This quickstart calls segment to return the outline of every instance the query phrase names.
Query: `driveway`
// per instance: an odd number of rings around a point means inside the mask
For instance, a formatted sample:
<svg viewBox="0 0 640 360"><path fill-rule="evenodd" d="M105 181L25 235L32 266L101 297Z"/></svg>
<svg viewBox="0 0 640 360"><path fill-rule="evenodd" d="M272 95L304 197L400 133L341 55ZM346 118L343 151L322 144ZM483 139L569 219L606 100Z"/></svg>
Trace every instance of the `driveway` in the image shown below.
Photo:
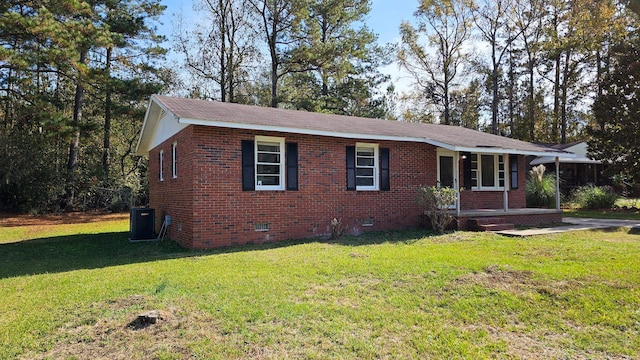
<svg viewBox="0 0 640 360"><path fill-rule="evenodd" d="M567 223L572 225L543 228L518 229L499 231L495 233L511 236L526 236L550 234L572 231L586 230L619 227L625 227L640 228L640 220L601 219L587 218L563 217L563 223Z"/></svg>

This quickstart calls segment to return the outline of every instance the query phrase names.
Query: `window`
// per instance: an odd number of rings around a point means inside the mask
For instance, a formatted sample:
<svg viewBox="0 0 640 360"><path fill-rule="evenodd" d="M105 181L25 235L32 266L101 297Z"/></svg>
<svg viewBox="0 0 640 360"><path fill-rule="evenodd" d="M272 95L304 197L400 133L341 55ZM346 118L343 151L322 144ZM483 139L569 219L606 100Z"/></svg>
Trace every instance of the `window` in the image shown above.
<svg viewBox="0 0 640 360"><path fill-rule="evenodd" d="M174 142L172 145L172 174L173 178L177 178L177 142Z"/></svg>
<svg viewBox="0 0 640 360"><path fill-rule="evenodd" d="M242 168L242 191L267 190L284 190L286 184L286 190L298 191L298 144L289 142L285 143L284 138L257 136L254 140L241 140ZM285 174L285 164L286 166L286 177Z"/></svg>
<svg viewBox="0 0 640 360"><path fill-rule="evenodd" d="M159 155L159 180L162 181L164 180L163 170L164 164L164 154L163 150L160 150Z"/></svg>
<svg viewBox="0 0 640 360"><path fill-rule="evenodd" d="M474 189L503 189L505 186L505 175L506 171L505 164L505 160L503 155L486 154L470 154L470 159L469 163L471 168L471 187Z"/></svg>
<svg viewBox="0 0 640 360"><path fill-rule="evenodd" d="M272 137L256 137L255 144L255 154L256 158L255 167L255 190L284 190L284 139Z"/></svg>
<svg viewBox="0 0 640 360"><path fill-rule="evenodd" d="M375 144L356 144L356 190L378 190L378 185L377 181L378 177L378 170L377 166L378 162L378 146Z"/></svg>
<svg viewBox="0 0 640 360"><path fill-rule="evenodd" d="M389 191L391 178L390 169L390 148L379 148L377 144L373 144L357 143L356 146L346 146L346 189L350 191L359 190L374 190Z"/></svg>

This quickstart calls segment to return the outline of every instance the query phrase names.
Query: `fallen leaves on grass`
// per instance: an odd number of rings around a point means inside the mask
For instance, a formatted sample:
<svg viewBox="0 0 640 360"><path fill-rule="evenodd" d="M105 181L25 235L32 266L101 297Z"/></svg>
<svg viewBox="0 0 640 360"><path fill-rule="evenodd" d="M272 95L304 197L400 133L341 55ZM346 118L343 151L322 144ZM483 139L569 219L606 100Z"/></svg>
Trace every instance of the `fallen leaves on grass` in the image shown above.
<svg viewBox="0 0 640 360"><path fill-rule="evenodd" d="M26 215L0 214L0 227L33 226L45 226L69 224L92 223L97 223L107 221L123 220L129 218L129 213L113 213L91 212L76 212L74 213L68 213L41 215Z"/></svg>

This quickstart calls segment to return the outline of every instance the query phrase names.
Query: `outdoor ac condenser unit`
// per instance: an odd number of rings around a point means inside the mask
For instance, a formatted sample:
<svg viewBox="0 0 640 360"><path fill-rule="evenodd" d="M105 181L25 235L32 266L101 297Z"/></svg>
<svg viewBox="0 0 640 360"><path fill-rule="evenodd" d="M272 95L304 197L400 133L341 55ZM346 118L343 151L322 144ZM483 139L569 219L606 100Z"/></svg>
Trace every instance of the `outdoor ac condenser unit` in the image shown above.
<svg viewBox="0 0 640 360"><path fill-rule="evenodd" d="M130 241L155 240L155 209L149 208L132 208L130 216Z"/></svg>

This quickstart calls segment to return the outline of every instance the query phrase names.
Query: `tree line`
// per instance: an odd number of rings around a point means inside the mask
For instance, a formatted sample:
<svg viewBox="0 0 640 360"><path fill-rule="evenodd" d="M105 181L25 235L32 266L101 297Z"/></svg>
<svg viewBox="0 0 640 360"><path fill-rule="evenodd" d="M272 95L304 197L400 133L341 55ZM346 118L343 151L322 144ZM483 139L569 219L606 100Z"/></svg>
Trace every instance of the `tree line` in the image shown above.
<svg viewBox="0 0 640 360"><path fill-rule="evenodd" d="M638 18L621 3L608 0L419 0L413 18L399 24L399 43L379 45L375 31L364 24L371 9L371 0L194 0L195 19L178 19L170 40L156 34L158 18L166 10L159 0L9 0L0 4L0 152L0 210L25 211L53 211L114 206L115 200L145 204L147 163L133 153L150 94L160 93L229 102L406 121L432 122L468 127L529 141L558 143L593 138L594 155L620 159L619 153L607 152L614 142L627 150L628 126L638 124L636 85L631 79L637 79ZM394 63L410 75L414 86L406 93L398 93L380 68ZM177 60L165 57L170 47L178 56ZM607 140L615 131L617 138Z"/></svg>

